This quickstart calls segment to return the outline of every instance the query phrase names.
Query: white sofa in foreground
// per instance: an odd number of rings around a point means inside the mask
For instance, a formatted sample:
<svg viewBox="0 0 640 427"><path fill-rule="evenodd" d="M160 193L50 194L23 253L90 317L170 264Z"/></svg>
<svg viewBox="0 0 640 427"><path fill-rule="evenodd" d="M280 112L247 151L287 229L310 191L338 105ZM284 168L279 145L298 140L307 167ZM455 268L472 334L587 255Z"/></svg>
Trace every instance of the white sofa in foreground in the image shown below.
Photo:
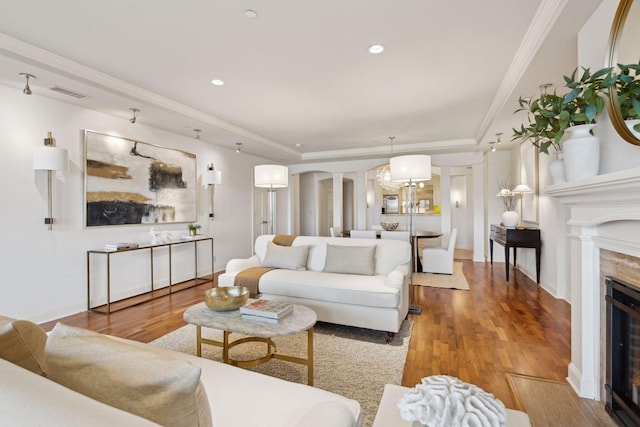
<svg viewBox="0 0 640 427"><path fill-rule="evenodd" d="M32 323L0 316L0 414L0 426L45 426L49 427L122 426L225 427L248 426L273 427L357 427L361 425L360 406L358 402L333 393L305 385L289 382L214 361L158 348L148 344L112 337L81 329L58 324L48 336L39 326Z"/></svg>
<svg viewBox="0 0 640 427"><path fill-rule="evenodd" d="M400 327L408 312L408 280L411 252L410 245L407 241L375 239L365 239L313 236L297 236L293 242L292 247L308 246L308 254L300 269L279 268L269 271L260 278L259 287L261 298L286 301L312 308L320 321L385 331L391 335L399 331ZM234 259L227 262L226 271L218 277L218 286L233 286L236 274L248 268L263 266L269 245L275 235L262 235L255 240L255 255L246 259ZM371 275L351 273L359 270L357 263L366 263L358 253L352 251L353 256L348 255L350 249L366 248L375 246ZM346 255L330 265L326 262L328 249L333 252L339 250Z"/></svg>

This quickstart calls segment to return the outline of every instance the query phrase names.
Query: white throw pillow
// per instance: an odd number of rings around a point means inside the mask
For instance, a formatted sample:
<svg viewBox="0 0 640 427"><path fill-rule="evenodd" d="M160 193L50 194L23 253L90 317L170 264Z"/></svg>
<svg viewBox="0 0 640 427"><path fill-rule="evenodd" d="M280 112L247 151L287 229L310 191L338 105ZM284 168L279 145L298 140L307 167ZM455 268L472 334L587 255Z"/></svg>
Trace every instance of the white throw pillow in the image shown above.
<svg viewBox="0 0 640 427"><path fill-rule="evenodd" d="M92 331L68 326L58 323L48 337L45 352L48 369L47 373L50 379L73 390L106 404L140 416L165 426L195 426L199 427L212 426L212 416L205 390L200 380L201 369L186 361L169 357L164 353L158 352L152 347L142 348L112 339L107 336Z"/></svg>
<svg viewBox="0 0 640 427"><path fill-rule="evenodd" d="M375 259L376 245L368 246L347 246L327 244L327 248L325 261L324 272L353 274L368 275L375 275Z"/></svg>
<svg viewBox="0 0 640 427"><path fill-rule="evenodd" d="M267 250L264 259L262 263L262 267L268 267L292 270L306 270L306 265L308 253L308 245L294 246L281 246L269 241L267 246Z"/></svg>

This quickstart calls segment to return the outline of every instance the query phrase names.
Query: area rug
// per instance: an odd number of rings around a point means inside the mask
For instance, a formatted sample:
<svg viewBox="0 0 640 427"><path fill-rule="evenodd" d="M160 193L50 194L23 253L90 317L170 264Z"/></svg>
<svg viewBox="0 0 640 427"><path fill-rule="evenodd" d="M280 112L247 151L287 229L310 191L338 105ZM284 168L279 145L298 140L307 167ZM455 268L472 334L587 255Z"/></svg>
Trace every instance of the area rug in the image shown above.
<svg viewBox="0 0 640 427"><path fill-rule="evenodd" d="M462 271L463 263L461 262L454 262L452 275L428 273L413 273L413 284L416 285L440 288L449 288L461 290L470 290L469 285Z"/></svg>
<svg viewBox="0 0 640 427"><path fill-rule="evenodd" d="M383 391L384 385L388 383L397 384L401 383L412 327L411 320L405 320L400 330L394 337L391 343L386 343L387 332L377 331L318 322L314 328L314 386L339 394L358 401L362 409L363 427L372 426ZM196 351L196 330L194 325L187 325L149 343L156 346L195 355ZM248 369L290 381L306 384L307 380L306 366L289 363L281 360L272 360L262 365ZM291 336L274 338L279 353L306 357L306 333ZM231 357L239 360L252 358L264 354L264 344L244 344L231 349ZM203 357L221 361L221 348L203 344L202 352ZM203 337L221 341L223 332L202 328ZM242 338L242 334L231 334L232 339Z"/></svg>
<svg viewBox="0 0 640 427"><path fill-rule="evenodd" d="M603 426L617 426L612 418L607 415L602 402L579 398L575 392L567 382L563 382L511 373L506 373L517 407L527 413L533 426L548 426L553 425L570 427Z"/></svg>

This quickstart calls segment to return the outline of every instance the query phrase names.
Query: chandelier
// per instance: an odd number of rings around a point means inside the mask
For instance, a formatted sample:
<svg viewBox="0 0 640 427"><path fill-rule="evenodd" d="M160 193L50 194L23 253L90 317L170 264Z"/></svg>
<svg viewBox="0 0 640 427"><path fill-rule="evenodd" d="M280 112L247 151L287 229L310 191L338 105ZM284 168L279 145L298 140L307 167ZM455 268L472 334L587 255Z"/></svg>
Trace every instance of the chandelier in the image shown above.
<svg viewBox="0 0 640 427"><path fill-rule="evenodd" d="M400 181L391 181L390 165L389 164L377 168L376 177L381 187L389 191L395 191L402 187L404 183ZM390 141L390 154L393 155L393 142L396 137L392 136L388 137Z"/></svg>
<svg viewBox="0 0 640 427"><path fill-rule="evenodd" d="M391 191L395 191L402 187L404 183L400 181L391 181L391 176L390 169L389 165L385 165L377 168L376 177L380 186L387 190Z"/></svg>

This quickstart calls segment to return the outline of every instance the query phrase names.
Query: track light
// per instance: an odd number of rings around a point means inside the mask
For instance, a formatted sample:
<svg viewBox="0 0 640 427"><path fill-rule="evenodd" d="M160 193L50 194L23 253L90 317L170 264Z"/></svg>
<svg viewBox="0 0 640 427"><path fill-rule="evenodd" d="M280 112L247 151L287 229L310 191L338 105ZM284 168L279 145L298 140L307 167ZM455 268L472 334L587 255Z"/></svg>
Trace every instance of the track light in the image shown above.
<svg viewBox="0 0 640 427"><path fill-rule="evenodd" d="M29 78L36 78L34 75L26 73L19 73L19 75L24 76L25 76L26 80L26 84L23 90L23 93L27 95L31 95L32 93L32 91L29 85Z"/></svg>
<svg viewBox="0 0 640 427"><path fill-rule="evenodd" d="M241 151L242 145L244 144L240 143L236 143L236 150L235 150L238 155Z"/></svg>
<svg viewBox="0 0 640 427"><path fill-rule="evenodd" d="M499 144L501 143L501 137L503 134L502 132L498 132L497 134L496 132L497 139L496 143Z"/></svg>
<svg viewBox="0 0 640 427"><path fill-rule="evenodd" d="M135 124L138 116L138 113L141 111L137 108L129 108L133 113L133 115L131 119L128 120L133 124Z"/></svg>
<svg viewBox="0 0 640 427"><path fill-rule="evenodd" d="M496 150L496 148L494 144L496 143L492 142L488 145L490 146L490 150L491 152L495 152Z"/></svg>
<svg viewBox="0 0 640 427"><path fill-rule="evenodd" d="M200 129L193 129L196 134L195 137L196 140L200 140L200 134L202 130Z"/></svg>

